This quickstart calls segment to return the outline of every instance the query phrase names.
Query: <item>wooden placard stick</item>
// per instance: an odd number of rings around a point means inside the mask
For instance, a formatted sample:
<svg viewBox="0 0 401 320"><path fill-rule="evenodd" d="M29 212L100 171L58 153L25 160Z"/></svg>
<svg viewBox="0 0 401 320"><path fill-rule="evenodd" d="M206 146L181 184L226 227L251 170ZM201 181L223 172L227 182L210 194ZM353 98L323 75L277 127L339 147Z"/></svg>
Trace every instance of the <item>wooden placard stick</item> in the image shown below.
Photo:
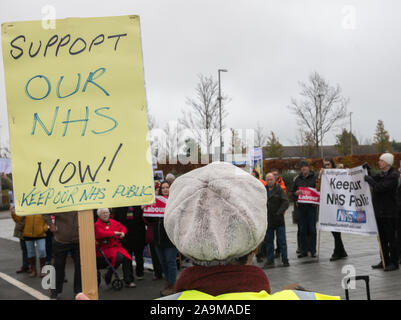
<svg viewBox="0 0 401 320"><path fill-rule="evenodd" d="M80 249L81 276L82 286L82 292L92 300L98 300L98 291L97 276L96 261L95 238L94 227L93 210L84 210L78 212L79 239Z"/></svg>
<svg viewBox="0 0 401 320"><path fill-rule="evenodd" d="M319 260L320 254L320 235L321 231L319 227L318 234L318 249L317 260Z"/></svg>

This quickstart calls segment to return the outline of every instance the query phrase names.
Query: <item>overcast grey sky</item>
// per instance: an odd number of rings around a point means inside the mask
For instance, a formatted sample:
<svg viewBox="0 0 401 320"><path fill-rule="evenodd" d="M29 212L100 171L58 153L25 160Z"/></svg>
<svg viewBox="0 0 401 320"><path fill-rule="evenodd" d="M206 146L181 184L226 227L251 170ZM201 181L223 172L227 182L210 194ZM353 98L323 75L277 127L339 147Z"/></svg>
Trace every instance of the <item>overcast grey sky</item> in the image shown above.
<svg viewBox="0 0 401 320"><path fill-rule="evenodd" d="M353 129L359 139L372 139L378 119L382 120L392 139L401 141L401 119L400 115L401 97L401 21L399 17L401 2L396 0L327 1L317 0L270 1L266 0L112 0L65 0L61 1L39 0L0 0L0 22L43 19L42 6L51 5L56 9L56 18L108 16L134 14L140 15L141 22L145 77L148 105L160 128L169 121L176 120L185 106L186 97L193 97L198 74L211 75L217 79L217 69L226 68L230 72L222 74L222 89L231 99L227 107L228 115L225 126L238 129L255 128L258 122L269 131L274 131L284 146L296 143L297 127L296 119L287 107L292 97L297 97L300 91L299 81L307 81L309 74L315 70L332 84L341 86L344 96L351 98L347 110L353 112ZM9 143L3 67L0 62L0 105L1 145ZM336 131L332 131L325 140L325 144L334 144Z"/></svg>

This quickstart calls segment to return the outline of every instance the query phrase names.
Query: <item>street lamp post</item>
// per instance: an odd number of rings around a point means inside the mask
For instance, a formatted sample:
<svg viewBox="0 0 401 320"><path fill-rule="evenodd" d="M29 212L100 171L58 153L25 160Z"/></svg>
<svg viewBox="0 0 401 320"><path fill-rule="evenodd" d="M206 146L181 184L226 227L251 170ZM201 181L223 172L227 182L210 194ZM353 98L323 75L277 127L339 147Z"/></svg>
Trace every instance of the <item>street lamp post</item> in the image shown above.
<svg viewBox="0 0 401 320"><path fill-rule="evenodd" d="M320 133L321 153L321 157L323 160L324 155L323 150L323 131L322 114L322 96L324 96L320 93L318 94L319 100L319 114L320 120L319 118L320 124Z"/></svg>
<svg viewBox="0 0 401 320"><path fill-rule="evenodd" d="M218 69L218 74L219 90L219 94L218 98L219 102L219 122L220 140L220 161L224 161L223 154L223 147L222 130L222 118L221 99L222 101L221 92L221 87L220 72L228 72L228 70L224 69Z"/></svg>
<svg viewBox="0 0 401 320"><path fill-rule="evenodd" d="M352 112L350 112L350 154L353 155L353 144L352 129Z"/></svg>

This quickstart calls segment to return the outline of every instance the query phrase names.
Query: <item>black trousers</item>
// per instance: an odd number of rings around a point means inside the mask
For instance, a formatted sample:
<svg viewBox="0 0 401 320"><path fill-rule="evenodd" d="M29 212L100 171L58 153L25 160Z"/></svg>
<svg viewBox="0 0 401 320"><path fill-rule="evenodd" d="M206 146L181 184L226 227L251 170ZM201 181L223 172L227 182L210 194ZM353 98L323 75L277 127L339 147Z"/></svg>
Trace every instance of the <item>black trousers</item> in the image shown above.
<svg viewBox="0 0 401 320"><path fill-rule="evenodd" d="M317 236L316 227L317 211L315 206L311 205L298 205L298 227L300 238L300 248L303 254L307 254L310 251L312 255L316 253L316 244Z"/></svg>
<svg viewBox="0 0 401 320"><path fill-rule="evenodd" d="M51 264L53 254L52 250L53 238L53 233L49 230L47 230L46 235L46 263Z"/></svg>
<svg viewBox="0 0 401 320"><path fill-rule="evenodd" d="M399 255L401 256L401 209L398 214L397 221L398 219L398 227L397 234ZM401 264L401 260L400 259L400 262ZM399 258L401 259L401 257Z"/></svg>
<svg viewBox="0 0 401 320"><path fill-rule="evenodd" d="M257 258L262 258L266 257L266 247L265 240L263 240L259 247L258 251L256 255Z"/></svg>
<svg viewBox="0 0 401 320"><path fill-rule="evenodd" d="M399 240L397 237L397 232L399 220L397 217L376 217L379 234L380 240L382 248L384 259L386 266L392 263L397 266L399 262Z"/></svg>
<svg viewBox="0 0 401 320"><path fill-rule="evenodd" d="M134 277L132 271L132 261L128 259L123 255L119 252L117 252L116 257L115 264L113 268L117 271L118 267L122 265L123 276L124 282L128 284L134 281ZM104 258L105 257L97 257L96 260L97 265L97 269L101 269L108 268L106 275L106 279L108 276L111 279L113 271L109 266Z"/></svg>
<svg viewBox="0 0 401 320"><path fill-rule="evenodd" d="M293 219L293 222L297 224L298 227L297 232L297 251L302 251L301 248L301 244L300 229L299 222L298 207L295 203L294 206L294 212L293 216L297 217L295 218L297 219ZM307 241L310 242L310 237L309 230L307 230ZM278 249L278 245L277 243L277 247Z"/></svg>
<svg viewBox="0 0 401 320"><path fill-rule="evenodd" d="M343 256L347 254L344 247L341 236L341 233L339 232L332 232L332 234L334 238L335 245L334 248L333 255L338 256Z"/></svg>
<svg viewBox="0 0 401 320"><path fill-rule="evenodd" d="M76 294L82 291L81 275L80 256L79 243L75 243L67 244L60 243L53 239L53 245L52 249L54 258L53 266L55 267L56 275L56 292L61 293L63 289L63 285L65 276L65 272L66 260L68 253L71 252L71 256L73 260L74 264L74 293Z"/></svg>
<svg viewBox="0 0 401 320"><path fill-rule="evenodd" d="M22 266L26 268L29 268L29 263L27 255L27 250L25 240L21 239L19 240L22 253Z"/></svg>
<svg viewBox="0 0 401 320"><path fill-rule="evenodd" d="M143 254L145 246L144 242L143 244L138 245L134 246L130 245L123 245L124 249L129 253L132 258L133 254L135 257L136 266L135 271L136 276L141 277L143 277L144 273L144 263ZM130 271L133 275L133 270L132 263L130 267Z"/></svg>
<svg viewBox="0 0 401 320"><path fill-rule="evenodd" d="M158 278L162 278L162 274L163 274L161 265L155 249L155 245L154 243L150 243L149 245L151 253L152 262L154 271L154 275Z"/></svg>

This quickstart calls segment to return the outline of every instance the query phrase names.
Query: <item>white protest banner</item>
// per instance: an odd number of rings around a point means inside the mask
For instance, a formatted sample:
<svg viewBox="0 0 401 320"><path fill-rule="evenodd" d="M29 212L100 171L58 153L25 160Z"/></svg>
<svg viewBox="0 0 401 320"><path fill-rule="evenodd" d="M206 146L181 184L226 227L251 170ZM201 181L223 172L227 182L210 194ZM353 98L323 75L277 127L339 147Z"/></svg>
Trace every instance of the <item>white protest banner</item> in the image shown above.
<svg viewBox="0 0 401 320"><path fill-rule="evenodd" d="M263 177L263 155L262 148L260 147L254 147L249 150L248 157L249 164L258 172L260 177Z"/></svg>
<svg viewBox="0 0 401 320"><path fill-rule="evenodd" d="M360 166L350 169L325 169L323 173L321 182L319 222L320 230L327 231L343 232L366 235L377 235L378 231L373 209L370 189L363 177L368 173Z"/></svg>
<svg viewBox="0 0 401 320"><path fill-rule="evenodd" d="M315 188L303 187L299 187L298 190L300 190L302 192L298 197L297 202L300 203L317 204L317 206L320 202L320 197L319 193Z"/></svg>

